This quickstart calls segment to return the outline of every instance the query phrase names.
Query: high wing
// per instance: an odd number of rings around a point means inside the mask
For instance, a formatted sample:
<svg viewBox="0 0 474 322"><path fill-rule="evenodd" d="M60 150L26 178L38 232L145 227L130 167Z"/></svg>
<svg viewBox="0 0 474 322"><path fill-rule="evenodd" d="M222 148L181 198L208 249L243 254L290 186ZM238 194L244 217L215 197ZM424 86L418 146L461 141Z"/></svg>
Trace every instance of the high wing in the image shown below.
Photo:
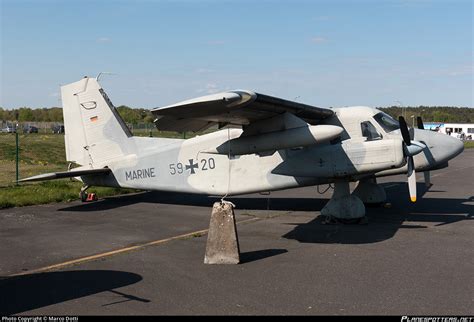
<svg viewBox="0 0 474 322"><path fill-rule="evenodd" d="M163 107L153 109L152 112L156 117L155 124L159 130L178 131L178 132L191 131L200 131L208 128L216 124L220 127L231 124L244 126L252 123L286 113L290 113L310 124L316 124L323 119L331 116L335 113L330 109L317 107L253 92L245 90L234 90L226 92L204 96Z"/></svg>
<svg viewBox="0 0 474 322"><path fill-rule="evenodd" d="M34 176L19 180L19 182L37 181L48 180L76 177L90 175L101 175L108 174L112 171L108 168L101 168L97 169L74 170L69 171L50 173L43 174Z"/></svg>

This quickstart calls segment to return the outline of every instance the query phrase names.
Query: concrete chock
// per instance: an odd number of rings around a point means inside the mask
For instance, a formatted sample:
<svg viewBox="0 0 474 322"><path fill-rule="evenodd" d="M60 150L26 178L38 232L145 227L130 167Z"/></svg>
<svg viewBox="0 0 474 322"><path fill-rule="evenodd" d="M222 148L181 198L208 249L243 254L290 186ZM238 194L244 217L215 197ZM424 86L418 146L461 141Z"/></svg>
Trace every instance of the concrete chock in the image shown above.
<svg viewBox="0 0 474 322"><path fill-rule="evenodd" d="M240 253L234 213L232 203L226 202L214 202L210 223L204 261L205 264L238 264L240 261Z"/></svg>

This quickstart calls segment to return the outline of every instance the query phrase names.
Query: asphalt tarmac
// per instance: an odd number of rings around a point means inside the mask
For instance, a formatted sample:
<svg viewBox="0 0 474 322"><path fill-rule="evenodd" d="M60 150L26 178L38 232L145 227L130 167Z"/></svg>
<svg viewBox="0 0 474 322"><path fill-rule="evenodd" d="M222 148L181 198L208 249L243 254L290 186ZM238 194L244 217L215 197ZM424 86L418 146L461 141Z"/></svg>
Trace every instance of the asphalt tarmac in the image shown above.
<svg viewBox="0 0 474 322"><path fill-rule="evenodd" d="M241 265L207 265L203 263L211 206L218 199L199 196L149 192L103 199L95 203L73 202L0 210L0 314L47 315L186 315L194 314L295 315L365 315L369 314L412 315L474 315L474 224L473 220L474 197L474 149L470 149L451 161L449 167L432 173L432 186L427 192L422 181L422 173L418 175L419 201L415 204L410 204L405 176L393 176L378 181L385 186L391 207L367 208L368 225L323 225L319 216L321 209L331 195L331 190L321 195L314 187L228 198L235 203L241 254Z"/></svg>

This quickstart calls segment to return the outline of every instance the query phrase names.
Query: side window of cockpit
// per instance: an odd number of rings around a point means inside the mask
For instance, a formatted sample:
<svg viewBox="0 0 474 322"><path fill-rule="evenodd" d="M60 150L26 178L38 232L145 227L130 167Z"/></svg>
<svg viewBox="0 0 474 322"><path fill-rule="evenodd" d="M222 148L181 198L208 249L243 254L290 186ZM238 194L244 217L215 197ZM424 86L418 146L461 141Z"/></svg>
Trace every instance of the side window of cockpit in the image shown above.
<svg viewBox="0 0 474 322"><path fill-rule="evenodd" d="M369 121L366 121L361 123L362 136L367 138L368 141L373 140L381 139L382 138L381 134L377 131L373 124Z"/></svg>

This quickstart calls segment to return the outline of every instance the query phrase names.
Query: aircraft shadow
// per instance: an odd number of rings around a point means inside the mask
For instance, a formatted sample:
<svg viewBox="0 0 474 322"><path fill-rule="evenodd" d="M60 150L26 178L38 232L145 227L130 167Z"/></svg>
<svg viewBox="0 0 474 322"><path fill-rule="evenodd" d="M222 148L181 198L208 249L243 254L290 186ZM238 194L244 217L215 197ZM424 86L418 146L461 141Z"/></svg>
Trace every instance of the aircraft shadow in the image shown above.
<svg viewBox="0 0 474 322"><path fill-rule="evenodd" d="M393 205L389 208L377 207L366 207L366 213L368 220L368 225L346 225L342 224L328 225L323 224L323 217L319 216L305 224L297 224L287 223L296 227L281 237L296 240L303 243L325 243L354 244L375 243L392 238L399 229L423 229L428 227L422 223L436 223L435 226L439 226L472 219L474 214L474 206L467 204L472 197L467 199L455 199L441 198L419 199L414 205L408 201L408 191L406 183L386 184L387 199ZM416 186L421 195L427 191L425 185L421 183ZM404 224L405 221L415 222L415 224Z"/></svg>
<svg viewBox="0 0 474 322"><path fill-rule="evenodd" d="M108 210L140 203L172 204L189 206L212 207L214 202L220 201L220 197L193 194L150 191L131 195L124 195L117 197L110 197L91 203L85 203L58 209L60 211L95 211ZM255 210L308 211L318 211L322 209L329 199L305 198L277 198L261 196L257 197L236 197L227 197L226 200L233 202L237 207L237 209Z"/></svg>
<svg viewBox="0 0 474 322"><path fill-rule="evenodd" d="M101 270L86 270L82 271L68 271L40 273L0 279L0 315L5 316L32 310L51 305L87 296L106 291L112 292L117 295L117 300L112 303L104 303L104 306L130 301L151 302L148 300L137 297L114 290L114 289L136 283L142 280L142 276L132 273L119 271Z"/></svg>
<svg viewBox="0 0 474 322"><path fill-rule="evenodd" d="M466 199L432 198L427 199L419 198L429 191L438 192L433 189L427 189L424 183L418 183L417 187L419 199L414 205L408 199L408 190L406 182L391 182L382 184L386 190L388 201L392 204L392 208L374 207L365 207L369 225L322 225L323 218L319 216L306 224L295 224L293 229L282 237L309 243L334 243L355 244L379 242L391 238L400 229L418 229L427 227L420 224L412 225L403 224L405 221L438 223L435 225L444 225L472 219L474 206L467 204L472 198ZM220 200L220 198L191 194L181 194L166 192L145 192L137 194L106 198L97 202L81 204L59 209L61 211L95 211L106 210L141 203L171 204L207 207L212 207L213 203ZM232 197L226 199L236 204L237 209L252 210L311 211L320 211L329 200L325 198L316 198L317 195L315 191L315 198L286 198L258 195L254 197Z"/></svg>
<svg viewBox="0 0 474 322"><path fill-rule="evenodd" d="M212 207L213 203L219 201L219 197L185 193L149 191L138 193L104 198L96 202L88 203L83 203L58 209L60 211L78 211L82 212L107 210L114 209L139 203L173 204L178 205L206 207ZM285 197L285 198L260 195L253 197L243 197L237 196L225 198L237 205L237 209L256 210L306 211L320 211L328 201L329 199L319 197L315 191L315 198L297 198ZM393 182L380 184L386 189L388 200L394 204L412 205L408 201L408 191L406 182ZM438 205L443 203L445 199L428 199L433 209L439 209ZM417 183L418 196L423 196L428 190L423 183ZM421 197L416 204L425 203ZM443 192L438 190L428 189L433 192Z"/></svg>

